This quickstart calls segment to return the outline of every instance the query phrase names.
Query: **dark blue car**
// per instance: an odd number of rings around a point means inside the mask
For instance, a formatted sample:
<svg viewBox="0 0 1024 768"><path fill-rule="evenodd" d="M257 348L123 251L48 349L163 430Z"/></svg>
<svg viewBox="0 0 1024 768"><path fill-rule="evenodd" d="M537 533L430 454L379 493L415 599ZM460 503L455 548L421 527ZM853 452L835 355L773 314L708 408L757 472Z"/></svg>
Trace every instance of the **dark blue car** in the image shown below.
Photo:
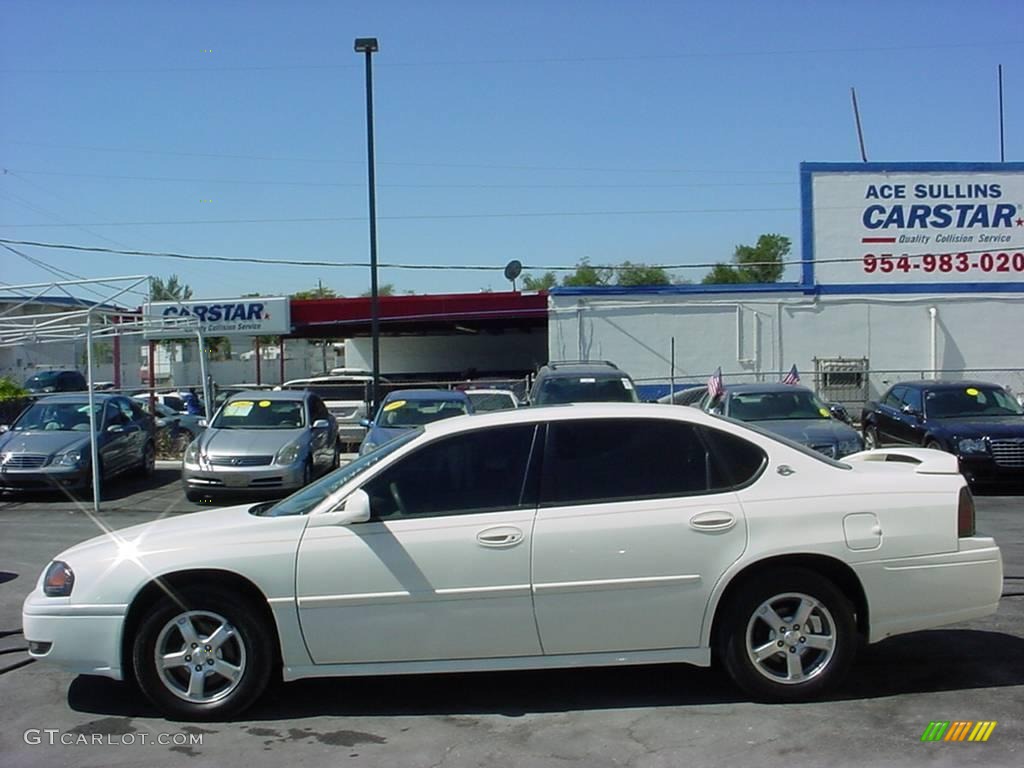
<svg viewBox="0 0 1024 768"><path fill-rule="evenodd" d="M879 401L868 402L862 414L862 429L867 446L871 448L898 445L922 446L954 453L959 457L961 471L971 483L1024 482L1024 411L1011 394L996 384L973 381L911 381L893 385Z"/></svg>
<svg viewBox="0 0 1024 768"><path fill-rule="evenodd" d="M460 391L433 389L411 390L395 390L385 397L373 421L364 422L368 431L360 447L360 454L364 454L376 447L407 432L411 429L446 418L475 413L468 396Z"/></svg>

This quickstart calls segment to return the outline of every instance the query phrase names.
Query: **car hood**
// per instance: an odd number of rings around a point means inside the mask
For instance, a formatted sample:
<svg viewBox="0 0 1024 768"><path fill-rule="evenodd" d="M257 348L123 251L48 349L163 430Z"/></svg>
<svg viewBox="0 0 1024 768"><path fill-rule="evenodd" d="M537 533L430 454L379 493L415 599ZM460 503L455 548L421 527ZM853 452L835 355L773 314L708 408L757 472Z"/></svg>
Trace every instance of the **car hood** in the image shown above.
<svg viewBox="0 0 1024 768"><path fill-rule="evenodd" d="M751 422L765 429L806 445L826 443L835 443L842 441L859 440L859 434L851 427L835 420L813 419L780 419Z"/></svg>
<svg viewBox="0 0 1024 768"><path fill-rule="evenodd" d="M306 434L306 429L257 429L253 430L241 429L221 429L207 428L200 438L200 450L207 455L273 455L290 442Z"/></svg>
<svg viewBox="0 0 1024 768"><path fill-rule="evenodd" d="M987 436L993 438L1024 438L1024 417L1018 416L1007 416L1003 417L977 418L972 417L960 418L934 419L928 420L927 424L932 430L939 429L958 437L982 437Z"/></svg>
<svg viewBox="0 0 1024 768"><path fill-rule="evenodd" d="M89 439L88 432L41 430L27 430L23 431L10 431L0 436L0 451L4 452L48 455L88 445Z"/></svg>

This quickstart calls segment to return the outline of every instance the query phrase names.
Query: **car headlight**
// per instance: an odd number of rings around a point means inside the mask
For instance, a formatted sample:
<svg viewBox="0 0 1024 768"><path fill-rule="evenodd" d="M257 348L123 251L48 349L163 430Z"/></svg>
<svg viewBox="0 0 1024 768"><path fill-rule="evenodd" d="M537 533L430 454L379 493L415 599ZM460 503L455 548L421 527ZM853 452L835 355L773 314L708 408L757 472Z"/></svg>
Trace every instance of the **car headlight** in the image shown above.
<svg viewBox="0 0 1024 768"><path fill-rule="evenodd" d="M275 457L275 463L282 465L289 465L294 463L299 460L302 452L302 445L297 440L289 443L280 449Z"/></svg>
<svg viewBox="0 0 1024 768"><path fill-rule="evenodd" d="M837 458L849 455L861 451L863 447L863 445L860 439L851 439L847 440L838 441L837 450Z"/></svg>
<svg viewBox="0 0 1024 768"><path fill-rule="evenodd" d="M986 453L988 450L987 441L983 438L967 438L957 441L958 451L963 454L969 454Z"/></svg>
<svg viewBox="0 0 1024 768"><path fill-rule="evenodd" d="M81 449L72 449L55 455L51 463L52 466L58 466L75 467L85 463L85 452Z"/></svg>
<svg viewBox="0 0 1024 768"><path fill-rule="evenodd" d="M375 449L378 445L376 443L369 441L364 441L359 450L359 454L364 455Z"/></svg>
<svg viewBox="0 0 1024 768"><path fill-rule="evenodd" d="M43 585L44 594L53 597L65 597L70 596L74 583L74 574L70 567L62 561L53 561L47 569L44 576Z"/></svg>
<svg viewBox="0 0 1024 768"><path fill-rule="evenodd" d="M188 464L197 465L199 462L199 440L193 440L188 446L184 454L184 462Z"/></svg>

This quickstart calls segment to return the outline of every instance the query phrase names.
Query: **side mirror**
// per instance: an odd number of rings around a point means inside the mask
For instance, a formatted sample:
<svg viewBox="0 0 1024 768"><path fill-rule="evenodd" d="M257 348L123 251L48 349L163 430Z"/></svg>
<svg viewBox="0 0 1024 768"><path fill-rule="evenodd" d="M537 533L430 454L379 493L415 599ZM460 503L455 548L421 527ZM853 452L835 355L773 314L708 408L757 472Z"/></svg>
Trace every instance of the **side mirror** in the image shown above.
<svg viewBox="0 0 1024 768"><path fill-rule="evenodd" d="M330 425L326 419L316 419L312 425L312 429L316 430L320 430L329 429Z"/></svg>
<svg viewBox="0 0 1024 768"><path fill-rule="evenodd" d="M113 434L124 433L125 431L124 426L115 424L109 426L106 431Z"/></svg>
<svg viewBox="0 0 1024 768"><path fill-rule="evenodd" d="M915 409L909 405L903 405L900 410L903 414L908 415L914 416L919 418L921 414Z"/></svg>
<svg viewBox="0 0 1024 768"><path fill-rule="evenodd" d="M368 419L364 418L359 421L360 426L368 429L373 426L373 422Z"/></svg>
<svg viewBox="0 0 1024 768"><path fill-rule="evenodd" d="M167 426L167 420L162 418L157 418L155 421L155 426L159 428L163 428Z"/></svg>
<svg viewBox="0 0 1024 768"><path fill-rule="evenodd" d="M326 513L311 515L309 525L313 527L336 526L345 526L357 523L368 522L371 513L369 496L364 490L358 489L349 494L341 505Z"/></svg>
<svg viewBox="0 0 1024 768"><path fill-rule="evenodd" d="M851 421L848 411L841 403L829 403L828 409L832 417L845 423L849 424Z"/></svg>
<svg viewBox="0 0 1024 768"><path fill-rule="evenodd" d="M207 419L203 418L198 420L198 426L204 428L209 426Z"/></svg>
<svg viewBox="0 0 1024 768"><path fill-rule="evenodd" d="M5 424L1 424L3 425L0 425L0 434L7 433L10 429L10 425Z"/></svg>

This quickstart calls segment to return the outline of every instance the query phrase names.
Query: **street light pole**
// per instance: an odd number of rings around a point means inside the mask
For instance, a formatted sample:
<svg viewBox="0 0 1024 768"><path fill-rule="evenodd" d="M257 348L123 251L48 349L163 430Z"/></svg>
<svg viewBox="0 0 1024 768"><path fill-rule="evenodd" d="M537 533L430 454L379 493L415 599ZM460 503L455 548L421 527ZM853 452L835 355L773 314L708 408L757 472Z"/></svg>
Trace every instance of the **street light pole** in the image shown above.
<svg viewBox="0 0 1024 768"><path fill-rule="evenodd" d="M354 46L356 53L365 53L367 132L369 217L370 241L371 294L372 390L371 395L371 419L375 413L379 400L380 361L379 356L379 307L377 253L375 186L374 136L373 127L372 54L379 50L377 38L356 38Z"/></svg>

